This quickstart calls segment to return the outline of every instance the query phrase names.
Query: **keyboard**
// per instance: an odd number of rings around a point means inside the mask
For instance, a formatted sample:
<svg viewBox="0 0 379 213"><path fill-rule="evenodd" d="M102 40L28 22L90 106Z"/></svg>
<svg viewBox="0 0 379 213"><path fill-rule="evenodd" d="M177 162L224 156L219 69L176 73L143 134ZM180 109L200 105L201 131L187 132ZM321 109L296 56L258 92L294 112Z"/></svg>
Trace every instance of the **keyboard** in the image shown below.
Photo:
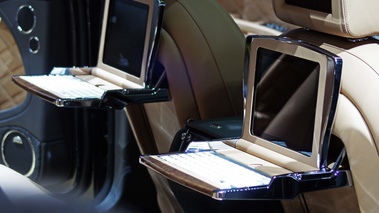
<svg viewBox="0 0 379 213"><path fill-rule="evenodd" d="M211 151L202 152L184 153L160 155L158 157L173 164L177 169L199 178L203 181L222 189L228 189L258 186L269 185L271 178L253 169L230 160L215 152Z"/></svg>
<svg viewBox="0 0 379 213"><path fill-rule="evenodd" d="M104 90L93 85L83 80L70 75L40 75L38 76L22 76L20 77L35 85L63 99L73 99L94 98L101 99L104 93Z"/></svg>

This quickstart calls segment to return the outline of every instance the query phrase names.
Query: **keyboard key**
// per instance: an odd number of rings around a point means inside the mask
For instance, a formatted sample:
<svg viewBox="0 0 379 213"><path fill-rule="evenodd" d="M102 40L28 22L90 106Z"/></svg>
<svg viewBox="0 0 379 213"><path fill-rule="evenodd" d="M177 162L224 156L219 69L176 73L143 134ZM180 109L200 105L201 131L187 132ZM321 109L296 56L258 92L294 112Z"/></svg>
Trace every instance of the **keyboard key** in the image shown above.
<svg viewBox="0 0 379 213"><path fill-rule="evenodd" d="M257 186L268 185L272 179L251 168L246 167L236 163L212 151L208 151L206 152L182 153L175 154L159 155L160 158L169 162L187 171L191 174L193 174L204 179L201 180L208 181L223 189L239 188Z"/></svg>
<svg viewBox="0 0 379 213"><path fill-rule="evenodd" d="M94 98L101 99L104 93L104 90L93 85L87 82L73 76L67 75L46 75L42 76L21 76L26 80L35 85L53 94L54 94L60 98L71 99Z"/></svg>

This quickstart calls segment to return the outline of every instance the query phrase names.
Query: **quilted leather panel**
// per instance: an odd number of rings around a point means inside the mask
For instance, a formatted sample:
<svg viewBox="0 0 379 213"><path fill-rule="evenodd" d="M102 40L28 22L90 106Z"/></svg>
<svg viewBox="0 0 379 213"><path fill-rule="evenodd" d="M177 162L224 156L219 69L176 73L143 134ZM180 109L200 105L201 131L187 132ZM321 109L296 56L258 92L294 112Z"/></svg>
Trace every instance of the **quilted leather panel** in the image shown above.
<svg viewBox="0 0 379 213"><path fill-rule="evenodd" d="M4 22L3 23L0 18L0 110L7 109L15 106L21 103L25 99L26 95L26 91L17 86L12 82L11 77L13 75L20 75L25 73L22 61L17 45L14 40L11 33L7 27Z"/></svg>

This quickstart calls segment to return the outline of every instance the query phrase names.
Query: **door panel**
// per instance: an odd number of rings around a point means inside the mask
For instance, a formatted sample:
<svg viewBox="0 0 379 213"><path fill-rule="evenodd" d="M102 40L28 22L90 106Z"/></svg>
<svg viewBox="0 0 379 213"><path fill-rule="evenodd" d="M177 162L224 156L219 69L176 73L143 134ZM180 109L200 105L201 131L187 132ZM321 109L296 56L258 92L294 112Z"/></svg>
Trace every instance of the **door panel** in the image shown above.
<svg viewBox="0 0 379 213"><path fill-rule="evenodd" d="M75 151L77 147L77 142L83 135L73 128L78 125L77 121L86 113L80 110L58 108L22 90L12 83L11 76L15 74L26 74L30 75L41 74L48 74L53 67L66 66L76 66L84 64L88 65L88 53L80 39L89 40L81 37L89 34L81 34L73 28L74 18L72 14L76 12L83 1L14 0L0 1L0 14L2 27L1 36L9 40L14 40L14 45L3 45L6 60L0 60L1 97L0 104L0 140L2 148L0 163L5 164L44 186L49 186L63 183L75 177L78 157Z"/></svg>
<svg viewBox="0 0 379 213"><path fill-rule="evenodd" d="M15 72L6 66L6 62L1 59L2 46L0 41L0 82L6 82L6 87L1 84L0 91L0 133L1 153L0 162L29 177L52 193L73 199L80 197L100 209L122 208L127 209L142 208L154 213L158 207L156 201L155 189L145 168L138 163L139 151L127 119L124 112L104 109L78 109L60 108L44 101L36 96L27 93L14 85L10 79L12 75L24 73L28 75L48 74L53 67L90 66L96 65L100 33L101 29L103 0L0 0L0 16L2 20L2 24L8 28L7 32L0 31L0 38L6 35L12 37L15 45L4 48L19 56ZM3 98L2 94L11 94L17 99ZM143 197L134 196L139 193L142 187L144 192ZM146 207L145 201L150 202ZM22 10L24 14L17 14ZM23 21L19 19L28 19Z"/></svg>

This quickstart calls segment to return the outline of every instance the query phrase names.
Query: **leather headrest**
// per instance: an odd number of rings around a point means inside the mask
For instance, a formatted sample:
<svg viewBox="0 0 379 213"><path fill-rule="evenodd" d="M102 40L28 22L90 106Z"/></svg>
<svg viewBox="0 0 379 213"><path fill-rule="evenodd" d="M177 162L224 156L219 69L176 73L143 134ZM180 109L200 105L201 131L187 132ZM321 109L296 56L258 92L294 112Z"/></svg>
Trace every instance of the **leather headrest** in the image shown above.
<svg viewBox="0 0 379 213"><path fill-rule="evenodd" d="M317 31L323 32L329 34L350 38L361 38L375 35L379 35L379 16L377 15L379 8L379 0L323 0L312 5L313 0L272 0L273 4L274 10L278 18L286 22ZM294 4L299 4L303 6L294 6L285 2L296 2ZM324 7L319 5L324 3ZM308 8L318 7L314 9L310 9Z"/></svg>

